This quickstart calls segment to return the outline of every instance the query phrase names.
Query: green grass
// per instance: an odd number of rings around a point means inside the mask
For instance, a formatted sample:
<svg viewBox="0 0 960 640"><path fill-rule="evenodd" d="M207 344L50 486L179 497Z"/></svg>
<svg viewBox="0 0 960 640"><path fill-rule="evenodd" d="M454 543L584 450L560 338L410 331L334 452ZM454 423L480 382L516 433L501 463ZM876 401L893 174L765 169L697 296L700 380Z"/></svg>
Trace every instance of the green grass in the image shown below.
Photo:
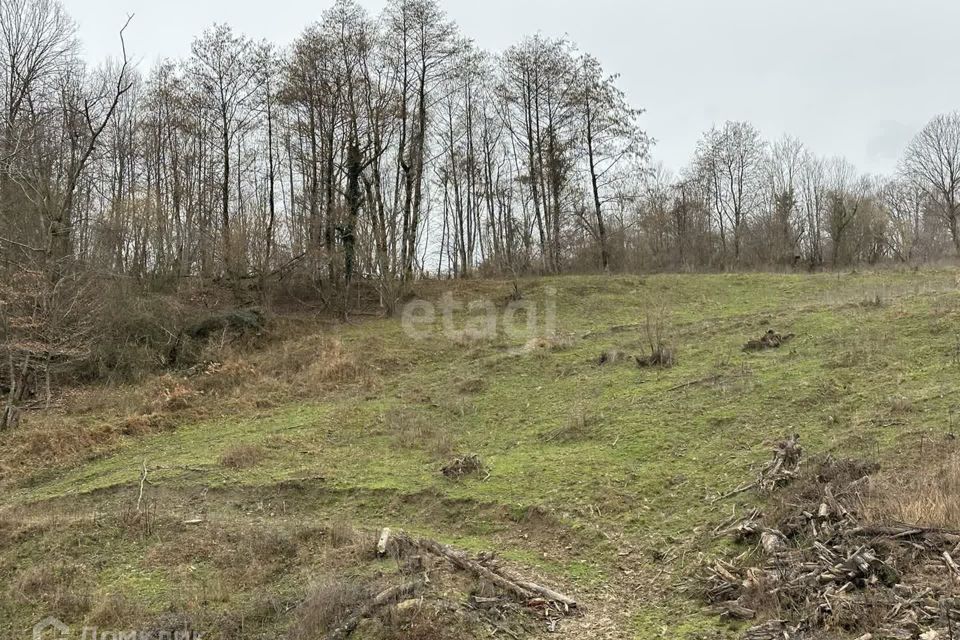
<svg viewBox="0 0 960 640"><path fill-rule="evenodd" d="M807 451L873 457L898 465L911 456L921 439L956 430L956 334L960 297L954 270L816 275L743 275L557 278L521 281L526 298L536 301L556 290L557 328L568 344L556 349L525 349L525 339L503 336L469 345L445 339L437 326L429 341L411 340L396 319L370 320L336 329L347 350L379 370L376 390L348 387L268 412L230 415L127 442L111 453L72 468L39 471L3 496L8 518L23 522L57 512L74 524L47 523L26 539L12 539L0 553L0 574L9 584L26 566L52 556L85 565L98 594L121 591L155 614L172 608L221 612L248 611L261 590L287 600L302 598L311 562L327 556L308 545L297 547L297 563L279 557L253 580L198 554L191 562L158 560L172 540L208 535L206 526L186 531L178 522L201 512L225 531L242 531L255 525L290 531L344 520L371 530L386 525L439 538L473 550L492 550L579 595L595 611L610 615L620 634L637 638L731 636L735 631L708 614L687 586L699 552L719 546L705 533L728 516L735 500L714 504L710 498L743 482L783 435L798 432ZM395 432L398 411L414 417L429 434L443 433L457 452L477 452L489 466L490 477L449 481L438 472L444 460L430 443L410 443ZM662 306L677 364L669 370L640 370L629 362L600 367L595 362L603 350L644 351L646 315ZM174 524L143 539L93 524L93 513L119 514L136 502L142 463L151 470L145 492ZM0 604L0 631L19 632L50 611L49 602ZM231 470L217 463L224 450L239 443L262 444L267 457L252 469ZM798 336L781 350L747 354L740 347L772 327ZM512 290L508 282L457 283L460 300L483 296L500 301ZM544 437L574 420L578 412L589 417L590 429L570 440ZM213 598L184 596L221 580L229 593ZM275 615L262 628L282 629L291 621ZM909 411L896 411L895 397L909 399ZM604 597L617 593L618 603L607 612ZM441 285L431 284L425 295L438 296ZM545 515L528 519L529 509Z"/></svg>

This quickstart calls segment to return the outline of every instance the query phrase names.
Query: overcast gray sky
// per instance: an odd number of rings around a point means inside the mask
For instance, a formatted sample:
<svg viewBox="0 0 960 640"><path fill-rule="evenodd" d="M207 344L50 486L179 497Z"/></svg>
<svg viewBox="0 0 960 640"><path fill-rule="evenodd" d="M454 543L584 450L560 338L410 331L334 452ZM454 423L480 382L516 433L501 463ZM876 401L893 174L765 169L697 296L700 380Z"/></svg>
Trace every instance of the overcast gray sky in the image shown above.
<svg viewBox="0 0 960 640"><path fill-rule="evenodd" d="M787 133L800 138L818 153L848 157L867 172L891 171L904 144L934 113L960 109L960 65L957 50L960 3L953 0L464 0L440 0L465 33L487 50L501 50L527 34L567 35L603 62L609 71L622 74L622 85L634 103L648 110L642 124L658 142L653 156L674 170L686 164L702 131L727 119L753 121L769 139ZM214 22L228 22L238 31L283 45L292 41L307 24L316 20L331 0L62 0L78 23L88 58L94 60L118 53L117 32L129 12L137 14L128 33L128 46L145 73L158 58L186 56L193 37ZM384 5L380 0L360 0L374 14Z"/></svg>

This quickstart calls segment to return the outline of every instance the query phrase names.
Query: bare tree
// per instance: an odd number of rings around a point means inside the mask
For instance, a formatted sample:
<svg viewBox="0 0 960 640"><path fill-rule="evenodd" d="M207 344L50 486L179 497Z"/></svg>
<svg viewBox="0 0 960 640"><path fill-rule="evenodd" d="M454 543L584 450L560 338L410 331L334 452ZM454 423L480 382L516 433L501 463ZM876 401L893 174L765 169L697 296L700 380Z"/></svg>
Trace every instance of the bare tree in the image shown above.
<svg viewBox="0 0 960 640"><path fill-rule="evenodd" d="M751 217L759 211L765 196L762 185L766 146L756 128L746 122L726 122L722 128L713 128L705 134L697 148L697 164L710 186L710 198L716 215L722 245L726 254L728 242L728 229L732 236L734 263L740 264L744 232Z"/></svg>
<svg viewBox="0 0 960 640"><path fill-rule="evenodd" d="M610 262L607 233L602 207L609 196L608 191L625 178L618 171L626 162L644 161L650 141L637 124L637 119L643 111L630 106L624 93L616 85L617 78L605 76L600 62L588 54L581 58L580 94L578 98L583 126L583 134L594 214L596 235L601 253L601 268L607 271ZM630 168L636 170L636 164Z"/></svg>
<svg viewBox="0 0 960 640"><path fill-rule="evenodd" d="M833 250L832 262L834 267L846 264L852 253L852 248L847 246L848 232L857 221L867 203L872 187L870 177L858 175L856 168L848 161L842 158L834 158L828 162L829 198L829 232Z"/></svg>
<svg viewBox="0 0 960 640"><path fill-rule="evenodd" d="M905 171L922 186L930 198L948 230L956 251L960 255L960 225L957 220L960 215L960 111L934 117L913 140L908 147L903 162Z"/></svg>
<svg viewBox="0 0 960 640"><path fill-rule="evenodd" d="M246 37L236 35L228 25L215 25L194 42L192 48L191 70L200 86L201 111L220 137L221 167L220 219L223 244L224 267L231 280L239 276L233 249L235 241L231 230L232 154L235 143L255 117L254 106L264 78L262 71L262 59L256 55L256 48Z"/></svg>
<svg viewBox="0 0 960 640"><path fill-rule="evenodd" d="M924 215L930 201L924 188L908 177L900 176L886 181L881 188L881 200L889 218L891 232L888 237L888 247L900 262L911 262L919 258L922 253Z"/></svg>

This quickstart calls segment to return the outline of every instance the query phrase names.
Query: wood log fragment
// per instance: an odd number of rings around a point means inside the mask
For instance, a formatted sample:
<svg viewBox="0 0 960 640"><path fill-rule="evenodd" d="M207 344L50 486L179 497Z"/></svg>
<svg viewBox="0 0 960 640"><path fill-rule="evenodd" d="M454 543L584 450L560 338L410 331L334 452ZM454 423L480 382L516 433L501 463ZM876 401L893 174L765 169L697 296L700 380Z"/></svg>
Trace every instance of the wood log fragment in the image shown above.
<svg viewBox="0 0 960 640"><path fill-rule="evenodd" d="M953 559L949 552L944 551L942 555L947 566L955 575L960 575L960 568Z"/></svg>
<svg viewBox="0 0 960 640"><path fill-rule="evenodd" d="M391 533L391 529L387 527L382 529L378 540L377 547L377 555L380 557L386 555L387 549Z"/></svg>
<svg viewBox="0 0 960 640"><path fill-rule="evenodd" d="M756 611L744 606L738 600L732 600L722 603L719 607L722 616L737 620L750 620L756 617Z"/></svg>
<svg viewBox="0 0 960 640"><path fill-rule="evenodd" d="M428 539L419 539L413 544L431 553L445 558L460 570L468 572L525 601L531 600L534 596L533 592L491 571L482 565L468 558L466 554L447 545Z"/></svg>
<svg viewBox="0 0 960 640"><path fill-rule="evenodd" d="M555 602L565 606L568 609L574 609L579 606L576 600L565 595L533 582L527 581L517 581L517 584L523 588L534 592L540 595L548 601Z"/></svg>

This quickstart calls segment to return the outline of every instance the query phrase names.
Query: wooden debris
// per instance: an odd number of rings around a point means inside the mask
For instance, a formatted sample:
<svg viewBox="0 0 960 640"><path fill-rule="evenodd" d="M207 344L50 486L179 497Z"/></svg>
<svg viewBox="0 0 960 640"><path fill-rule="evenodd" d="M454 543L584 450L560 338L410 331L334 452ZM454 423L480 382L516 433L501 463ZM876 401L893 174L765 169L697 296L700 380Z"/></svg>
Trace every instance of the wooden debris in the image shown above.
<svg viewBox="0 0 960 640"><path fill-rule="evenodd" d="M326 636L327 640L342 640L348 637L359 625L362 620L369 617L378 610L388 605L396 603L401 599L411 595L423 584L418 581L413 581L389 588L381 592L354 612L339 626Z"/></svg>
<svg viewBox="0 0 960 640"><path fill-rule="evenodd" d="M779 348L794 338L794 334L788 334L782 335L771 329L758 340L751 340L746 343L743 350L746 351L760 351L770 349L775 349Z"/></svg>
<svg viewBox="0 0 960 640"><path fill-rule="evenodd" d="M715 535L728 535L754 546L756 553L745 553L731 561L715 560L705 566L701 575L703 596L721 616L740 620L763 616L764 610L790 619L763 622L742 634L744 640L797 640L817 636L818 630L842 628L862 635L857 639L946 637L940 631L960 622L960 599L953 599L953 585L960 573L955 557L960 551L960 532L903 525L881 525L859 522L860 492L868 485L863 476L850 479L861 471L872 473L877 467L846 461L832 461L805 475L799 504L794 504L774 523L755 509L739 518L729 518L715 529ZM778 444L773 458L748 488L769 492L798 477L802 452L796 435Z"/></svg>
<svg viewBox="0 0 960 640"><path fill-rule="evenodd" d="M346 640L364 619L376 616L381 608L395 605L398 611L413 609L422 605L425 599L423 591L431 583L430 574L437 566L431 560L441 561L499 590L500 595L489 597L472 594L464 604L441 598L448 608L455 610L462 606L472 610L485 612L487 623L494 625L503 633L513 636L513 632L497 623L507 611L535 613L537 617L546 620L549 626L556 629L559 619L583 611L575 599L532 581L512 574L497 564L492 554L480 554L474 557L466 552L428 538L412 538L403 532L382 528L377 543L377 554L396 554L398 560L406 560L406 575L419 574L416 580L390 587L358 606L334 629L325 636L325 640ZM428 597L432 607L437 607L437 599Z"/></svg>
<svg viewBox="0 0 960 640"><path fill-rule="evenodd" d="M549 602L559 603L567 610L578 608L576 600L567 596L533 582L519 579L489 562L484 563L470 559L465 553L438 542L426 539L421 539L415 542L416 546L434 554L445 558L459 569L468 572L513 595L528 604L538 596Z"/></svg>
<svg viewBox="0 0 960 640"><path fill-rule="evenodd" d="M382 529L377 544L377 556L382 557L386 555L390 538L391 531L388 527Z"/></svg>
<svg viewBox="0 0 960 640"><path fill-rule="evenodd" d="M768 492L787 483L793 479L799 471L802 454L802 449L799 443L799 434L790 437L776 444L773 459L763 468L755 481L741 486L716 498L714 502L721 501L754 489L764 492Z"/></svg>
<svg viewBox="0 0 960 640"><path fill-rule="evenodd" d="M468 454L453 459L442 468L443 475L449 478L456 479L462 478L469 475L481 473L486 473L487 469L485 465L479 456L475 454Z"/></svg>
<svg viewBox="0 0 960 640"><path fill-rule="evenodd" d="M721 616L736 620L750 620L756 617L756 611L746 607L736 600L732 600L723 603L718 607Z"/></svg>

